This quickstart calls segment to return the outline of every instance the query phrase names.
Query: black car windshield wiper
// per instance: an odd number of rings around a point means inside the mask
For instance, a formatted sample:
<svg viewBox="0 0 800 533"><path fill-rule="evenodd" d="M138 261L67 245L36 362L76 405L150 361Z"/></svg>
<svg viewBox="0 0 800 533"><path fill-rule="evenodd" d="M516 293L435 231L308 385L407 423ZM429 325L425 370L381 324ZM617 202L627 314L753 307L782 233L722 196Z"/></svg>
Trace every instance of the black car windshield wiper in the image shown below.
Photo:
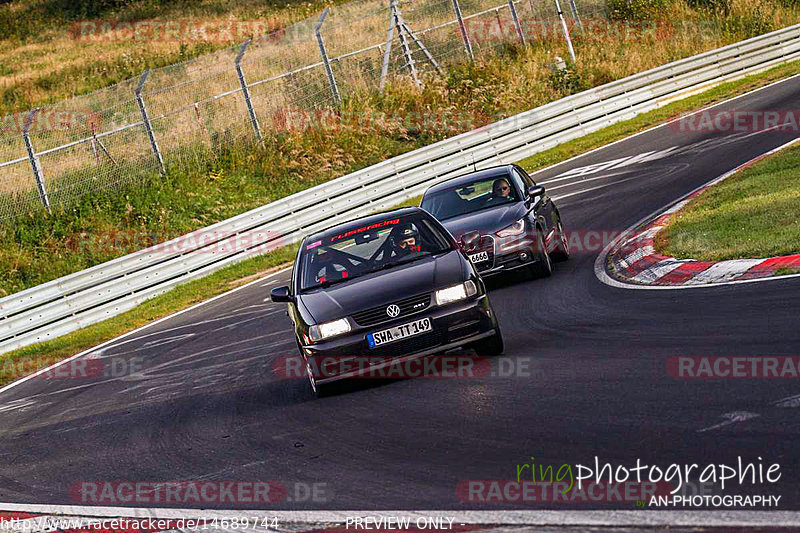
<svg viewBox="0 0 800 533"><path fill-rule="evenodd" d="M343 277L338 279L328 280L307 287L303 287L302 290L303 292L319 288L326 288L338 283L349 281L360 276L352 276L350 277Z"/></svg>
<svg viewBox="0 0 800 533"><path fill-rule="evenodd" d="M436 254L427 253L422 254L418 255L402 260L396 261L386 263L376 268L369 271L369 273L372 273L392 268L418 260L424 257L427 257Z"/></svg>

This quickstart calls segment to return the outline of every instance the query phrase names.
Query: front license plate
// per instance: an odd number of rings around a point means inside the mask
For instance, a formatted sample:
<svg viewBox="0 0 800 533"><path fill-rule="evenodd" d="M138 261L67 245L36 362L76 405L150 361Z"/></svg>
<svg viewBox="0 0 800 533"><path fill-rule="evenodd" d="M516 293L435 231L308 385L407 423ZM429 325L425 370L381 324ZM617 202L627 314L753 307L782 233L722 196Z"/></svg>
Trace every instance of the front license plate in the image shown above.
<svg viewBox="0 0 800 533"><path fill-rule="evenodd" d="M433 330L430 317L418 320L391 328L367 334L367 338L370 348L375 348L382 345Z"/></svg>
<svg viewBox="0 0 800 533"><path fill-rule="evenodd" d="M470 261L473 263L477 263L490 260L489 259L488 252L484 251L469 256Z"/></svg>

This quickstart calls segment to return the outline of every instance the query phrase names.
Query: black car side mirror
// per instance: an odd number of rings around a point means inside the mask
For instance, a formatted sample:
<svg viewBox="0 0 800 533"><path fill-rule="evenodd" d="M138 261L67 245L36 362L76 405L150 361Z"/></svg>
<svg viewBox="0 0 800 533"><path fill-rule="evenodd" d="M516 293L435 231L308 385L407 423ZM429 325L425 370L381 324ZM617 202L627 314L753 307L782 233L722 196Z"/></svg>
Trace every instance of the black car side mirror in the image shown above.
<svg viewBox="0 0 800 533"><path fill-rule="evenodd" d="M277 303L284 302L289 302L293 300L289 293L289 286L282 286L280 287L276 287L272 289L270 295L272 301Z"/></svg>
<svg viewBox="0 0 800 533"><path fill-rule="evenodd" d="M480 232L476 231L471 231L463 234L460 240L460 245L463 250L468 253L475 251L479 246L481 240L481 236Z"/></svg>
<svg viewBox="0 0 800 533"><path fill-rule="evenodd" d="M528 190L528 194L530 198L533 198L537 196L541 196L545 194L545 187L541 185L533 185L535 186L531 186Z"/></svg>

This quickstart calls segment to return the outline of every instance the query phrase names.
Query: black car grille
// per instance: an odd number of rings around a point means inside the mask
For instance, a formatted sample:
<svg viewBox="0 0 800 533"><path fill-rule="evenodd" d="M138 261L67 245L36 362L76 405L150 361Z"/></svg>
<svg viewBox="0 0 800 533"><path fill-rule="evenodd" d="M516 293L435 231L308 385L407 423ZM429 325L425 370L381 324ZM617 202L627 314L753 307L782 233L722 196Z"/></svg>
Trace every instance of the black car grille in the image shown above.
<svg viewBox="0 0 800 533"><path fill-rule="evenodd" d="M392 342L371 350L367 348L370 356L377 358L384 358L387 360L411 354L441 345L444 337L442 332L434 330L433 332L419 335L398 341Z"/></svg>
<svg viewBox="0 0 800 533"><path fill-rule="evenodd" d="M495 260L494 245L494 240L492 236L487 235L483 235L481 239L480 244L476 250L469 253L469 256L485 251L488 255L488 260L474 263L476 269L480 272L493 268Z"/></svg>
<svg viewBox="0 0 800 533"><path fill-rule="evenodd" d="M352 317L359 326L369 326L417 313L426 309L430 306L431 294L427 293L396 301L389 304L383 305L353 314ZM387 313L387 307L392 304L397 305L400 309L400 313L395 317L390 317Z"/></svg>

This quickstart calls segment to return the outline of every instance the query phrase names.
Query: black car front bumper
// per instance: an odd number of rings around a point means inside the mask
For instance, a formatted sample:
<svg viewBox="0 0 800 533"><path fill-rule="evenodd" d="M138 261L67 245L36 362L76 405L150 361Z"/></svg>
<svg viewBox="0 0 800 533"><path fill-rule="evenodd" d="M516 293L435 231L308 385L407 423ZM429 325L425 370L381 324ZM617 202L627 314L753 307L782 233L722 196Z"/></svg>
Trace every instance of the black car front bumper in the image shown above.
<svg viewBox="0 0 800 533"><path fill-rule="evenodd" d="M439 307L431 307L420 313L409 315L369 327L360 328L341 337L314 344L301 346L301 350L313 373L317 385L368 374L374 375L388 366L446 351L492 336L497 332L497 321L486 294L477 297ZM426 317L432 320L432 330L371 349L366 339L367 334L415 321Z"/></svg>

